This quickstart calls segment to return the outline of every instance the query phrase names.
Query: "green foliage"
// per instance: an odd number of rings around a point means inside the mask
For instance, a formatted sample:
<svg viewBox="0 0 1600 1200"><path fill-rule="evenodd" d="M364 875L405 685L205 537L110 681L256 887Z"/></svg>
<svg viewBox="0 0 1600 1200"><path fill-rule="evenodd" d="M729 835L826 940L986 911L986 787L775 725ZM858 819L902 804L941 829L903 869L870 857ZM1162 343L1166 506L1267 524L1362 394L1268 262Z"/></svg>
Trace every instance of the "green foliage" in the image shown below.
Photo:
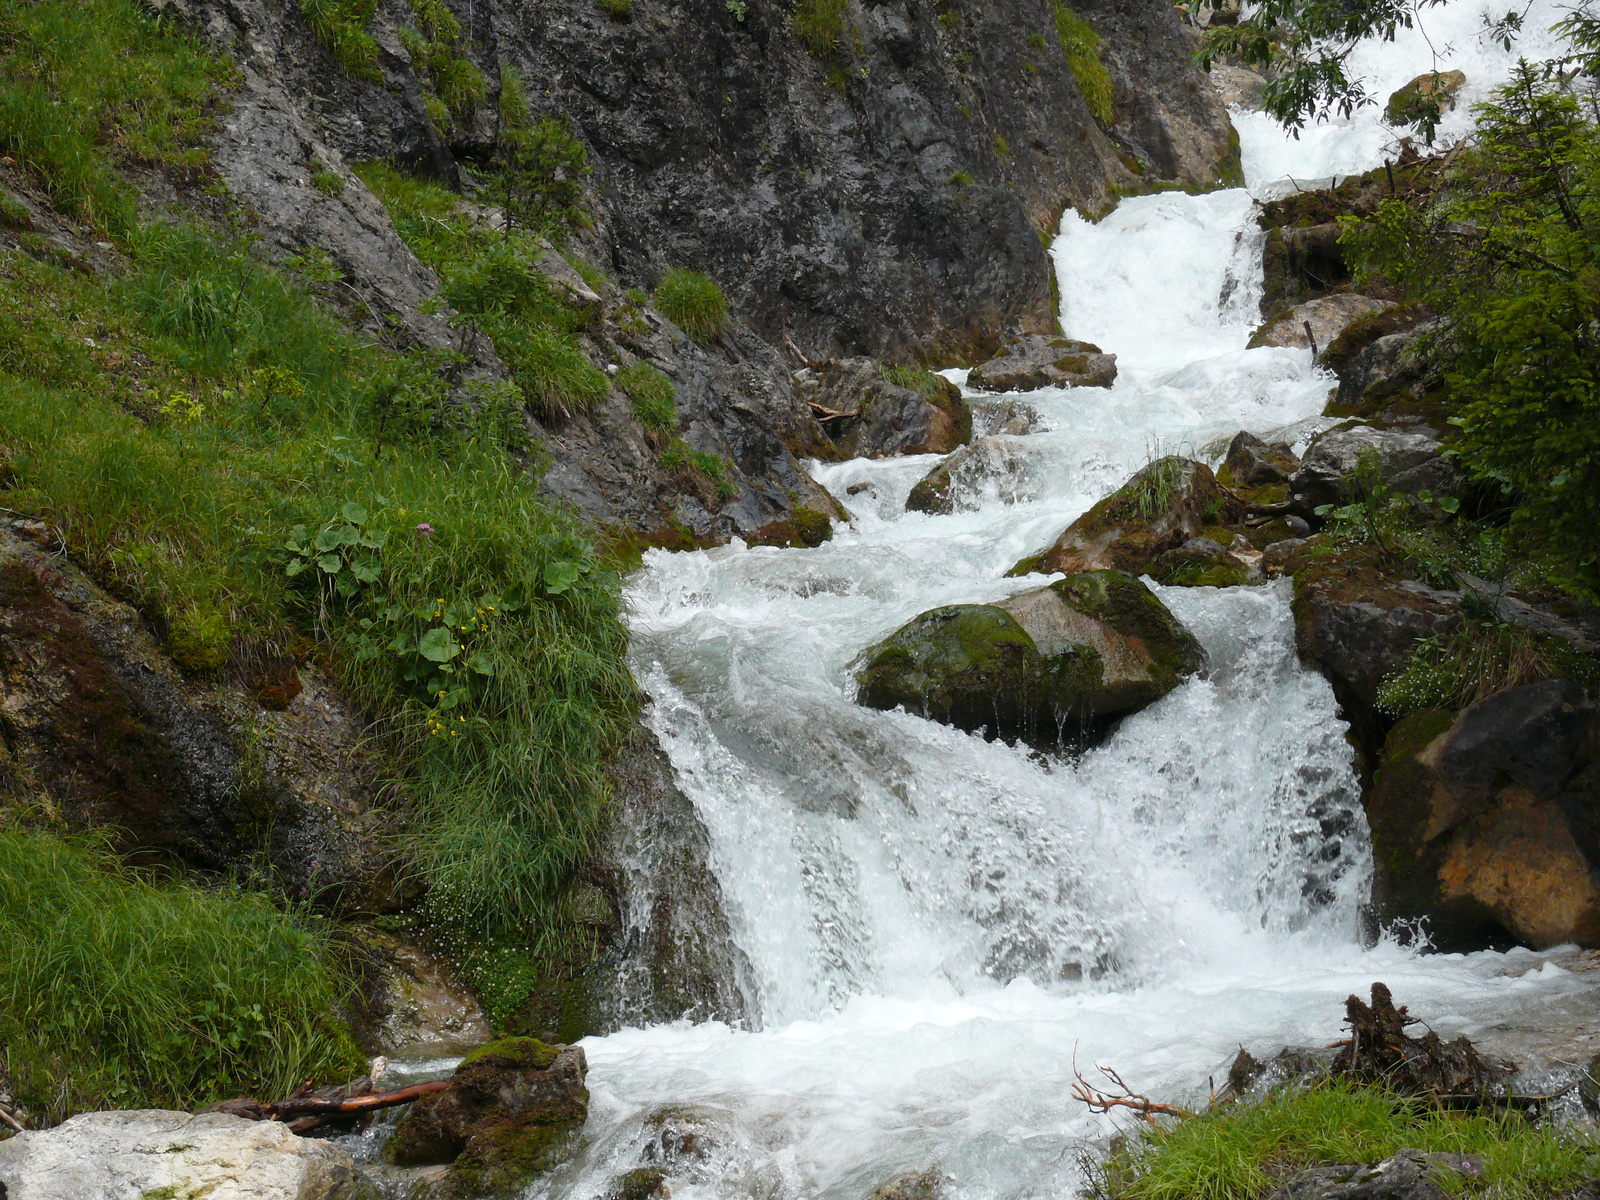
<svg viewBox="0 0 1600 1200"><path fill-rule="evenodd" d="M850 18L848 0L796 0L792 16L792 24L795 35L810 53L824 59L838 52L843 42L854 36L855 31Z"/></svg>
<svg viewBox="0 0 1600 1200"><path fill-rule="evenodd" d="M890 382L910 390L916 391L933 400L941 400L947 395L947 382L935 373L921 368L903 365L891 365L883 367L882 376Z"/></svg>
<svg viewBox="0 0 1600 1200"><path fill-rule="evenodd" d="M312 171L311 176L311 184L320 191L331 197L336 197L342 195L345 187L343 177L334 171L319 168Z"/></svg>
<svg viewBox="0 0 1600 1200"><path fill-rule="evenodd" d="M306 1077L340 1081L358 1072L363 1060L339 1013L350 993L328 930L307 912L283 913L265 897L232 887L204 888L146 881L123 870L113 855L92 840L0 829L0 945L0 1033L11 1083L25 1108L51 1121L88 1109L157 1107L188 1110L243 1093L275 1098L290 1094Z"/></svg>
<svg viewBox="0 0 1600 1200"><path fill-rule="evenodd" d="M951 174L948 182L953 186L959 188L970 186L975 182L974 177L969 173L962 171L958 171Z"/></svg>
<svg viewBox="0 0 1600 1200"><path fill-rule="evenodd" d="M382 75L377 65L377 45L367 29L377 8L377 0L299 0L301 9L314 36L352 76L375 83L382 83Z"/></svg>
<svg viewBox="0 0 1600 1200"><path fill-rule="evenodd" d="M514 227L541 231L557 241L584 222L581 206L584 179L590 172L585 148L564 118L545 116L533 124L503 129L499 153L500 173L495 186L503 202L508 223Z"/></svg>
<svg viewBox="0 0 1600 1200"><path fill-rule="evenodd" d="M38 3L0 0L0 152L26 165L56 205L115 234L124 236L134 228L134 196L113 170L116 161L149 163L183 174L203 167L210 159L203 140L213 127L220 90L234 78L230 64L206 54L197 42L168 21L154 19L132 0L110 0L90 6L50 0Z"/></svg>
<svg viewBox="0 0 1600 1200"><path fill-rule="evenodd" d="M406 28L400 30L401 41L416 69L425 72L430 89L425 94L425 102L433 122L442 128L448 128L450 115L465 120L485 98L488 86L481 72L461 54L462 31L458 20L442 0L408 0L422 32Z"/></svg>
<svg viewBox="0 0 1600 1200"><path fill-rule="evenodd" d="M1063 54L1077 81L1080 91L1095 121L1103 128L1109 128L1114 120L1114 88L1109 72L1100 57L1100 37L1086 19L1063 2L1053 6L1055 26Z"/></svg>
<svg viewBox="0 0 1600 1200"><path fill-rule="evenodd" d="M1476 136L1433 199L1418 204L1391 198L1369 222L1347 223L1344 239L1366 277L1385 276L1448 319L1428 350L1446 370L1448 408L1461 435L1450 450L1473 477L1496 490L1511 511L1513 526L1534 546L1564 559L1571 579L1592 590L1600 585L1600 542L1593 536L1593 498L1600 493L1600 288L1600 130L1570 94L1542 82L1526 64L1491 103L1479 106Z"/></svg>
<svg viewBox="0 0 1600 1200"><path fill-rule="evenodd" d="M738 488L729 476L728 464L720 457L712 453L695 450L681 439L673 439L662 452L659 460L662 467L669 472L688 472L699 476L712 484L718 497L724 500L734 499L738 494Z"/></svg>
<svg viewBox="0 0 1600 1200"><path fill-rule="evenodd" d="M500 70L500 92L498 104L500 119L503 127L507 129L525 129L532 120L525 87L520 74L514 66L503 65Z"/></svg>
<svg viewBox="0 0 1600 1200"><path fill-rule="evenodd" d="M1600 660L1581 654L1562 643L1515 626L1471 621L1453 633L1426 637L1417 643L1406 666L1385 678L1377 693L1378 705L1386 713L1396 718L1433 708L1462 709L1508 688L1554 678L1570 678L1591 689L1600 683Z"/></svg>
<svg viewBox="0 0 1600 1200"><path fill-rule="evenodd" d="M655 290L654 298L656 308L696 340L705 341L718 337L725 327L727 316L727 303L721 288L710 278L691 270L676 268L668 271Z"/></svg>
<svg viewBox="0 0 1600 1200"><path fill-rule="evenodd" d="M1485 1168L1480 1178L1449 1174L1443 1182L1448 1194L1526 1200L1561 1194L1591 1176L1598 1147L1592 1135L1565 1128L1532 1125L1516 1112L1489 1108L1467 1112L1438 1108L1373 1089L1337 1083L1280 1092L1257 1102L1241 1102L1201 1116L1142 1131L1131 1145L1113 1155L1101 1170L1095 1194L1117 1200L1226 1200L1265 1195L1289 1172L1314 1165L1376 1162L1408 1147L1433 1152L1482 1156Z"/></svg>
<svg viewBox="0 0 1600 1200"><path fill-rule="evenodd" d="M595 0L596 7L607 15L613 20L623 22L630 20L632 15L632 0Z"/></svg>
<svg viewBox="0 0 1600 1200"><path fill-rule="evenodd" d="M632 398L635 413L646 428L661 431L676 430L679 421L675 403L675 390L670 380L653 366L641 361L621 369L616 376L616 384Z"/></svg>

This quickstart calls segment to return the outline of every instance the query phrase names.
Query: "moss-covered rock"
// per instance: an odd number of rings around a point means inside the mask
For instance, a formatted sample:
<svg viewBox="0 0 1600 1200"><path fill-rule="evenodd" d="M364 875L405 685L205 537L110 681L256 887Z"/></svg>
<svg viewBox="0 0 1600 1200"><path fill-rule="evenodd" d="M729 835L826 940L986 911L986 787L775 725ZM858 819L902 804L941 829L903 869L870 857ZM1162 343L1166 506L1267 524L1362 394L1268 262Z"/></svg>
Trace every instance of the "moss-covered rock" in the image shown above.
<svg viewBox="0 0 1600 1200"><path fill-rule="evenodd" d="M833 538L832 521L828 515L815 509L796 506L787 518L770 522L746 537L747 544L796 548L814 548Z"/></svg>
<svg viewBox="0 0 1600 1200"><path fill-rule="evenodd" d="M997 356L970 371L967 385L975 390L997 392L1038 389L1044 387L1110 387L1116 378L1116 355L1105 353L1096 345L1059 336L1031 335L1008 344Z"/></svg>
<svg viewBox="0 0 1600 1200"><path fill-rule="evenodd" d="M1151 704L1200 666L1204 655L1194 638L1137 579L1120 572L1104 571L1075 576L991 605L954 605L924 613L863 654L858 664L859 701L877 709L897 707L945 723L1046 746L1103 734L1110 720Z"/></svg>
<svg viewBox="0 0 1600 1200"><path fill-rule="evenodd" d="M1171 455L1154 461L1131 477L1127 483L1073 522L1038 560L1038 571L1072 573L1112 569L1138 574L1147 572L1159 554L1176 549L1212 526L1231 528L1242 524L1245 513L1244 502L1220 485L1207 465ZM1031 558L1013 568L1015 574Z"/></svg>
<svg viewBox="0 0 1600 1200"><path fill-rule="evenodd" d="M1158 555L1147 572L1160 583L1171 586L1197 586L1230 587L1242 585L1251 581L1251 573L1248 565L1228 552L1221 544L1207 537L1192 538L1182 546Z"/></svg>
<svg viewBox="0 0 1600 1200"><path fill-rule="evenodd" d="M1391 94L1385 108L1385 117L1391 125L1412 125L1437 123L1443 113L1453 109L1456 95L1465 84L1467 76L1458 69L1444 72L1428 72L1413 79Z"/></svg>
<svg viewBox="0 0 1600 1200"><path fill-rule="evenodd" d="M457 1067L448 1088L417 1100L400 1120L384 1151L387 1159L400 1166L416 1166L449 1163L452 1167L442 1186L443 1195L462 1198L511 1191L568 1157L587 1114L586 1062L581 1048L549 1045L535 1038L511 1037L487 1044L466 1056Z"/></svg>

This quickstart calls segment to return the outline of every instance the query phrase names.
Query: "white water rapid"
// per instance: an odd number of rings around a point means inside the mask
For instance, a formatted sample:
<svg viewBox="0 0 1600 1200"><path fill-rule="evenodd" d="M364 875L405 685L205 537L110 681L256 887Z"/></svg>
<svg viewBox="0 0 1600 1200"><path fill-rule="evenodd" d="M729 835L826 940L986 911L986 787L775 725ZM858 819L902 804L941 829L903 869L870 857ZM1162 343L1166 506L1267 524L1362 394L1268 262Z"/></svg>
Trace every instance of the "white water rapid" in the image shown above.
<svg viewBox="0 0 1600 1200"><path fill-rule="evenodd" d="M736 938L753 966L753 1029L681 1023L586 1040L592 1106L582 1155L529 1193L589 1200L640 1162L666 1108L701 1124L699 1150L668 1164L674 1197L862 1198L895 1175L937 1167L957 1198L1069 1196L1077 1179L1073 1150L1110 1129L1068 1096L1074 1064L1111 1063L1140 1091L1192 1100L1242 1043L1261 1053L1335 1036L1345 995L1380 979L1443 1030L1472 1032L1510 1006L1554 1004L1587 985L1533 953L1424 956L1387 937L1364 945L1359 919L1371 861L1343 726L1326 682L1296 662L1287 587L1160 589L1160 596L1206 645L1212 666L1073 763L908 716L856 706L848 664L861 650L919 612L946 603L991 601L1045 581L1002 576L1157 453L1195 453L1240 428L1302 440L1315 431L1330 383L1300 350L1245 350L1260 299L1260 252L1249 191L1128 200L1098 225L1068 213L1054 247L1066 332L1117 353L1121 372L1112 390L1045 391L1008 398L1037 410L1036 432L1001 439L1005 452L948 517L904 513L904 497L935 457L818 466L815 473L855 517L818 550L730 547L691 554L651 552L627 591L637 677L652 701L649 719L705 825ZM1256 191L1376 166L1393 137L1372 109L1291 140L1257 114L1237 113L1248 177ZM1481 13L1462 0L1427 15L1433 47L1469 73L1468 102L1482 97L1514 59L1475 35ZM1361 53L1378 97L1434 64L1416 32ZM1542 52L1551 10L1536 4L1523 49ZM1464 128L1465 104L1446 131Z"/></svg>

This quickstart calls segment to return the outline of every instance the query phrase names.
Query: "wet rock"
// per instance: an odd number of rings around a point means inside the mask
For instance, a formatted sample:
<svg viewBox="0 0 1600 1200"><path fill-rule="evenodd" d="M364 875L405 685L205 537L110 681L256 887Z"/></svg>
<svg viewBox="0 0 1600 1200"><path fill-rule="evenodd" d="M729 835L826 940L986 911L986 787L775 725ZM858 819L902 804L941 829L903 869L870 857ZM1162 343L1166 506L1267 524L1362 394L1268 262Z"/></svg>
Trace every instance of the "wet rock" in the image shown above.
<svg viewBox="0 0 1600 1200"><path fill-rule="evenodd" d="M1029 391L1045 387L1110 387L1116 378L1116 355L1105 353L1091 343L1060 337L1032 335L1008 344L1001 352L969 373L967 383L973 390L990 392Z"/></svg>
<svg viewBox="0 0 1600 1200"><path fill-rule="evenodd" d="M1456 95L1466 83L1466 75L1458 69L1444 72L1429 72L1416 77L1391 94L1385 108L1385 117L1391 125L1411 125L1436 123L1442 114L1453 109Z"/></svg>
<svg viewBox="0 0 1600 1200"><path fill-rule="evenodd" d="M1354 1164L1313 1168L1303 1171L1269 1195L1268 1200L1448 1200L1448 1194L1429 1175L1427 1168L1410 1157L1396 1156L1371 1165Z"/></svg>
<svg viewBox="0 0 1600 1200"><path fill-rule="evenodd" d="M758 529L746 539L748 545L814 548L833 538L832 521L827 514L804 507L795 507L786 519L780 519Z"/></svg>
<svg viewBox="0 0 1600 1200"><path fill-rule="evenodd" d="M1000 399L974 404L975 431L983 435L1024 436L1041 428L1042 419L1039 413L1033 406L1018 398L1008 396Z"/></svg>
<svg viewBox="0 0 1600 1200"><path fill-rule="evenodd" d="M953 384L934 397L881 380L863 393L861 413L840 443L840 450L849 457L881 458L912 454L947 453L971 439L971 412Z"/></svg>
<svg viewBox="0 0 1600 1200"><path fill-rule="evenodd" d="M870 1200L942 1200L946 1193L947 1178L937 1169L899 1177L872 1191Z"/></svg>
<svg viewBox="0 0 1600 1200"><path fill-rule="evenodd" d="M1261 326L1253 335L1248 344L1249 348L1272 347L1317 348L1327 347L1356 320L1377 315L1393 307L1392 303L1354 294L1342 293L1309 300L1283 311Z"/></svg>
<svg viewBox="0 0 1600 1200"><path fill-rule="evenodd" d="M975 497L989 485L1004 487L1008 480L1017 486L1010 489L1014 495L1024 484L1020 477L1022 465L1011 446L995 437L982 437L956 451L935 467L913 487L906 500L906 510L945 516L959 509L974 507Z"/></svg>
<svg viewBox="0 0 1600 1200"><path fill-rule="evenodd" d="M1296 503L1306 515L1319 505L1343 503L1353 498L1351 477L1359 470L1370 470L1372 483L1381 483L1396 492L1429 491L1436 495L1451 495L1463 490L1464 477L1452 461L1442 456L1443 446L1436 432L1425 426L1386 429L1364 424L1349 424L1330 430L1314 440L1289 483Z"/></svg>
<svg viewBox="0 0 1600 1200"><path fill-rule="evenodd" d="M1260 565L1267 578L1276 578L1285 573L1291 573L1297 551L1307 545L1308 538L1301 536L1286 538L1270 543L1263 551Z"/></svg>
<svg viewBox="0 0 1600 1200"><path fill-rule="evenodd" d="M1377 692L1385 676L1406 666L1417 639L1454 630L1463 620L1458 596L1411 580L1393 578L1378 568L1373 551L1364 548L1333 557L1305 560L1294 570L1296 638L1300 656L1317 666L1329 679L1344 714L1371 748L1379 745L1386 725L1377 712Z"/></svg>
<svg viewBox="0 0 1600 1200"><path fill-rule="evenodd" d="M1268 229L1263 246L1264 277L1261 313L1264 320L1269 321L1296 305L1326 294L1329 290L1349 284L1351 274L1339 241L1342 231L1336 220L1326 219L1318 223ZM1265 224L1269 219L1264 209L1261 219Z"/></svg>
<svg viewBox="0 0 1600 1200"><path fill-rule="evenodd" d="M493 1033L479 1003L465 987L455 980L444 963L424 951L371 929L357 932L381 967L370 1000L373 1011L373 1040L383 1053L418 1058L430 1058L462 1053L491 1041Z"/></svg>
<svg viewBox="0 0 1600 1200"><path fill-rule="evenodd" d="M957 605L925 612L862 655L857 664L860 702L874 708L905 707L909 712L963 728L1050 746L1070 737L1103 732L1109 719L1136 711L1157 700L1202 666L1203 652L1193 637L1135 577L1115 570L1080 574L990 605Z"/></svg>
<svg viewBox="0 0 1600 1200"><path fill-rule="evenodd" d="M1033 571L1075 573L1109 568L1139 574L1147 571L1158 555L1179 548L1192 538L1211 535L1219 543L1232 541L1231 525L1243 520L1244 504L1219 485L1211 470L1203 464L1178 457L1164 457L1135 473L1126 484L1098 503L1069 526L1045 553L1019 562L1010 573L1021 574Z"/></svg>
<svg viewBox="0 0 1600 1200"><path fill-rule="evenodd" d="M1437 945L1443 949L1473 949L1510 940L1541 948L1565 942L1600 946L1600 822L1595 815L1600 809L1600 722L1580 686L1559 679L1508 689L1455 714L1437 710L1406 717L1390 731L1367 804L1376 864L1374 900L1385 919L1425 917Z"/></svg>
<svg viewBox="0 0 1600 1200"><path fill-rule="evenodd" d="M603 1200L655 1200L671 1196L667 1170L659 1166L648 1166L634 1169L616 1178L604 1194Z"/></svg>
<svg viewBox="0 0 1600 1200"><path fill-rule="evenodd" d="M1218 473L1218 480L1226 486L1256 486L1265 484L1286 483L1299 467L1299 461L1288 444L1283 442L1269 444L1242 429L1229 443L1222 471Z"/></svg>
<svg viewBox="0 0 1600 1200"><path fill-rule="evenodd" d="M510 1191L565 1159L574 1148L575 1136L586 1118L589 1098L585 1085L586 1063L581 1047L548 1045L533 1038L513 1037L488 1044L466 1056L457 1067L447 1089L419 1098L401 1118L385 1149L385 1156L398 1166L417 1166L447 1163L452 1165L443 1185L444 1195L465 1197Z"/></svg>
<svg viewBox="0 0 1600 1200"><path fill-rule="evenodd" d="M1448 414L1442 403L1442 372L1425 349L1429 337L1440 329L1439 323L1415 306L1390 309L1371 318L1354 322L1323 352L1320 362L1336 372L1340 384L1328 407L1328 414L1391 421L1424 419L1441 424Z"/></svg>
<svg viewBox="0 0 1600 1200"><path fill-rule="evenodd" d="M1217 542L1209 538L1192 538L1176 549L1164 552L1152 561L1148 573L1159 582L1171 586L1197 586L1230 587L1245 584L1252 579L1250 564L1235 556Z"/></svg>
<svg viewBox="0 0 1600 1200"><path fill-rule="evenodd" d="M404 904L411 894L395 879L372 806L377 771L368 759L361 723L313 669L301 669L294 677L303 684L278 711L264 711L250 689L250 672L186 677L132 608L115 600L68 563L0 530L0 720L5 730L12 789L60 812L74 827L109 827L121 852L148 858L174 857L194 867L215 871L268 864L278 883L293 895L339 911L386 911Z"/></svg>
<svg viewBox="0 0 1600 1200"><path fill-rule="evenodd" d="M297 1137L283 1124L212 1113L196 1115L159 1110L93 1112L77 1115L51 1130L23 1132L0 1144L0 1189L9 1200L87 1200L91 1198L225 1196L246 1200L377 1200L377 1191L355 1167L348 1153L328 1141Z"/></svg>

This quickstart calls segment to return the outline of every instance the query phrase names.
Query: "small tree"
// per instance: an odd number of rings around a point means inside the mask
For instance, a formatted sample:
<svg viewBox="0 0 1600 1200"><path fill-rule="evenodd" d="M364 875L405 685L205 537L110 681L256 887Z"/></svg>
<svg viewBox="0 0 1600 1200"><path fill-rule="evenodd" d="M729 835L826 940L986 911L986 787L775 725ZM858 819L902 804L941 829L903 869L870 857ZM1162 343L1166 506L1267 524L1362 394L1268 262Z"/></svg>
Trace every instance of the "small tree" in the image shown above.
<svg viewBox="0 0 1600 1200"><path fill-rule="evenodd" d="M564 233L584 221L580 206L583 193L583 179L590 171L585 148L564 119L546 116L524 128L506 128L501 135L502 172L500 177L508 225L548 233Z"/></svg>

